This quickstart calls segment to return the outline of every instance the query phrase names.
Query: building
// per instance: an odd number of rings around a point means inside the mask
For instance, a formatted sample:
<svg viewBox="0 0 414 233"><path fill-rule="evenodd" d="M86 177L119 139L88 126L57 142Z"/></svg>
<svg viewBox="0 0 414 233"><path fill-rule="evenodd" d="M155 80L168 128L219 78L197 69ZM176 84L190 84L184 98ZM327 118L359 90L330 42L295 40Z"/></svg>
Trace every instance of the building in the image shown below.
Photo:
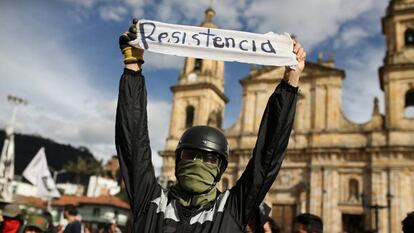
<svg viewBox="0 0 414 233"><path fill-rule="evenodd" d="M63 217L63 210L65 205L70 204L74 205L77 207L79 215L81 216L82 223L87 223L91 224L93 228L97 228L99 224L111 223L109 222L114 221L119 225L124 227L127 223L127 220L129 216L130 210L129 204L117 197L113 196L85 197L67 196L63 196L60 198L52 201L53 214L56 218L59 223L66 223Z"/></svg>
<svg viewBox="0 0 414 233"><path fill-rule="evenodd" d="M345 77L345 72L335 67L334 60L312 62L308 62L301 78L300 93L294 127L283 167L265 200L272 208L272 215L282 228L282 232L291 232L293 217L299 213L308 212L321 216L324 222L326 232L360 232L377 229L381 232L401 232L401 220L405 217L407 212L414 210L414 118L405 114L405 109L414 105L414 0L391 0L382 21L383 33L386 40L386 47L384 63L379 69L379 81L385 97L385 115L379 113L378 100L375 100L371 119L363 124L354 123L347 119L341 111L342 81ZM193 125L210 125L220 128L225 106L228 100L224 92L223 62L190 58L186 58L184 66L179 76L178 84L172 87L173 99L169 132L165 148L160 154L163 158L162 176L174 179L175 156L174 151L180 136L185 129ZM231 187L241 175L249 159L256 140L258 127L268 98L276 85L282 78L285 68L277 67L253 68L247 76L239 81L243 87L241 113L237 121L229 128L223 129L230 142L229 166L219 185L223 188ZM201 26L216 27L212 20L215 12L211 9L207 9L205 18Z"/></svg>
<svg viewBox="0 0 414 233"><path fill-rule="evenodd" d="M90 197L109 196L113 196L117 194L121 191L121 188L116 180L109 178L97 176L93 175L95 176L91 176L89 180L89 184L87 190L87 194L86 196Z"/></svg>
<svg viewBox="0 0 414 233"><path fill-rule="evenodd" d="M59 223L64 226L68 223L64 218L63 213L64 206L70 204L74 205L77 207L82 223L88 223L93 229L97 229L99 226L113 222L116 222L119 226L124 227L126 226L129 216L130 210L129 204L116 196L101 196L97 197L75 196L69 196L65 195L57 199L53 199L51 203L51 213L56 227ZM15 195L15 203L19 204L23 210L30 213L44 210L47 206L47 201L40 198L31 196Z"/></svg>

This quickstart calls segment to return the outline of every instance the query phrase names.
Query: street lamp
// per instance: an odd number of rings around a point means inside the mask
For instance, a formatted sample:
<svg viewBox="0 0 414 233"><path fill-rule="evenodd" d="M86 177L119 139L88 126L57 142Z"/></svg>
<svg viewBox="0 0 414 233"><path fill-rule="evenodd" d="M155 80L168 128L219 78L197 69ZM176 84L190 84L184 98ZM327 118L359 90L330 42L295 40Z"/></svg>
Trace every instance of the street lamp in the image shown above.
<svg viewBox="0 0 414 233"><path fill-rule="evenodd" d="M366 202L364 193L361 193L362 205L364 208L373 209L374 209L375 213L375 229L371 232L379 233L379 210L382 209L386 209L384 208L390 209L391 207L391 201L393 197L393 195L392 194L388 192L386 195L387 201L387 205L377 205L379 204L371 205L367 204ZM389 224L391 224L390 222Z"/></svg>
<svg viewBox="0 0 414 233"><path fill-rule="evenodd" d="M17 107L20 105L28 105L28 101L25 99L12 95L8 95L7 97L8 101L14 105L11 120L10 125L13 125L14 123L17 111Z"/></svg>
<svg viewBox="0 0 414 233"><path fill-rule="evenodd" d="M60 174L67 172L65 169L57 170L56 170L53 168L49 166L49 169L52 171L53 175L53 180L55 185L56 185L57 177ZM47 209L50 213L51 209L51 202L52 198L50 197L48 197Z"/></svg>

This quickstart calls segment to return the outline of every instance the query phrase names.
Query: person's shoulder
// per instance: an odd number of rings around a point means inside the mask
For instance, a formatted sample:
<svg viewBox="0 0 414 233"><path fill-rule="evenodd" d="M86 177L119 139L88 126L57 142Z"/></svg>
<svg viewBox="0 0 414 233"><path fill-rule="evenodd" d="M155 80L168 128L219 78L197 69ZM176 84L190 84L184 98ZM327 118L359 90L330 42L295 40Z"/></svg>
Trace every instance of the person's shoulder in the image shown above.
<svg viewBox="0 0 414 233"><path fill-rule="evenodd" d="M81 228L81 222L77 220L76 220L72 222L67 225L65 229L67 233L68 232L76 232L78 231L76 230Z"/></svg>
<svg viewBox="0 0 414 233"><path fill-rule="evenodd" d="M77 220L76 219L73 223L73 225L77 227L81 227L81 222Z"/></svg>

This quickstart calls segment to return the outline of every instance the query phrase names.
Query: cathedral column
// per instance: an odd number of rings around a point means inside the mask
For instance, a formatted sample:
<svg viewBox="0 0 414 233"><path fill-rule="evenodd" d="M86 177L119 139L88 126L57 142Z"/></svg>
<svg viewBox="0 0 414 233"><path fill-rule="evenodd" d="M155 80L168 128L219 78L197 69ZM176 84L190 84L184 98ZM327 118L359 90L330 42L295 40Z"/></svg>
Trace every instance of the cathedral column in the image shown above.
<svg viewBox="0 0 414 233"><path fill-rule="evenodd" d="M390 185L392 198L391 201L391 223L392 229L391 227L392 232L401 232L401 221L406 217L407 213L413 211L413 199L412 192L413 194L411 179L413 174L408 170L401 168L390 168Z"/></svg>
<svg viewBox="0 0 414 233"><path fill-rule="evenodd" d="M320 166L313 166L311 167L310 176L310 187L309 204L309 208L310 206L309 212L316 215L321 216L322 212L322 201L323 189L322 185L323 173L322 174L323 168Z"/></svg>
<svg viewBox="0 0 414 233"><path fill-rule="evenodd" d="M338 209L339 191L339 176L338 171L334 168L330 167L323 169L322 173L323 179L323 186L322 201L323 205L321 218L323 219L324 226L324 232L340 232L342 229L342 223L341 214Z"/></svg>
<svg viewBox="0 0 414 233"><path fill-rule="evenodd" d="M370 196L371 196L370 200L365 203L372 206L377 205L384 207L388 206L386 201L387 195L387 175L384 169L376 167L378 168L373 168L371 175L372 175L372 180L371 187L372 191ZM379 208L378 211L378 226L379 232L388 232L388 212L386 208ZM368 208L371 217L369 223L369 229L375 229L376 223L376 217L374 208Z"/></svg>

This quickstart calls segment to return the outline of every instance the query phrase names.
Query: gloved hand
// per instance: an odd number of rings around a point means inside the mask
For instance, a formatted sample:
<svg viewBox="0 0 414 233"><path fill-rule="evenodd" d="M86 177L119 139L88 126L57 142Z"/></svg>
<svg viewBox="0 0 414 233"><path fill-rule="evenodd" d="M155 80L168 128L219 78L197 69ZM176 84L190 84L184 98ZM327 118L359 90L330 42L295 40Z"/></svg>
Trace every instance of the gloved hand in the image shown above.
<svg viewBox="0 0 414 233"><path fill-rule="evenodd" d="M123 33L119 38L119 45L123 55L123 60L125 64L130 64L135 63L142 64L144 63L143 56L144 50L142 49L133 47L128 44L128 42L135 40L137 38L137 34L136 25L138 21L138 20L134 18L132 22L133 24L129 29L128 31Z"/></svg>

